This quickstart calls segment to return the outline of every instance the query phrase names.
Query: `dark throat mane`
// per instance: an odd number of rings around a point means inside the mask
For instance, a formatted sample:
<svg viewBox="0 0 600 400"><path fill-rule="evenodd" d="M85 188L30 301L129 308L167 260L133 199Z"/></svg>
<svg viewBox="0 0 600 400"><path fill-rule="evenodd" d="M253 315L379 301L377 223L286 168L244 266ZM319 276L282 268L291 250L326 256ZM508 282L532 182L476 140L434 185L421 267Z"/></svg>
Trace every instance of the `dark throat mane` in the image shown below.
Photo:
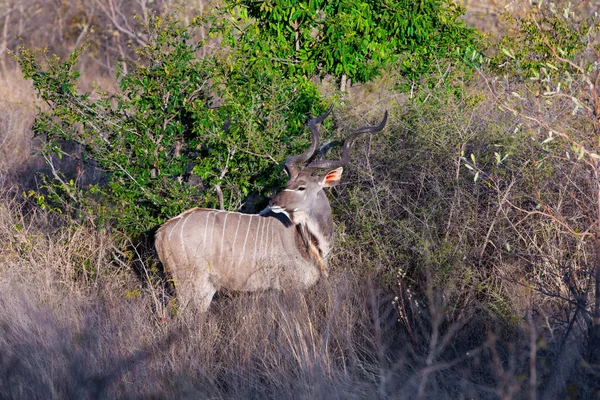
<svg viewBox="0 0 600 400"><path fill-rule="evenodd" d="M296 224L296 230L302 240L303 243L308 255L312 258L316 258L315 262L316 261L320 261L323 257L323 253L320 245L318 237L311 231L305 223Z"/></svg>

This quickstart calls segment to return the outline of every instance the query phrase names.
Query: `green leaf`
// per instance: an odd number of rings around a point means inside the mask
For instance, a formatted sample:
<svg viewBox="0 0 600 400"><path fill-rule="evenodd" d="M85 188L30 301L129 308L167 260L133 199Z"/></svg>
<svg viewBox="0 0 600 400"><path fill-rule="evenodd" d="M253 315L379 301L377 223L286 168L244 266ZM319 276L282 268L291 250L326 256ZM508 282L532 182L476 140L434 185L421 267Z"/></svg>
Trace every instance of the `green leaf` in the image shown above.
<svg viewBox="0 0 600 400"><path fill-rule="evenodd" d="M514 54L509 50L505 48L502 48L501 51L506 55L512 59L514 60L515 58Z"/></svg>

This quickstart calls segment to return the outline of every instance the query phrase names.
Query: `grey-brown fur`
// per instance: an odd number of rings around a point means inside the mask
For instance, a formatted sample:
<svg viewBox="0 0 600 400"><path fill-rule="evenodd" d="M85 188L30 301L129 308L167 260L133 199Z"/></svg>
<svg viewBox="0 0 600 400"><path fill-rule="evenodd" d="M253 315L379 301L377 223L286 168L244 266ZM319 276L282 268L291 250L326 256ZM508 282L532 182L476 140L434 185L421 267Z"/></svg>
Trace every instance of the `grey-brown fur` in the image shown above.
<svg viewBox="0 0 600 400"><path fill-rule="evenodd" d="M175 281L177 297L181 307L185 307L189 305L198 306L203 310L207 309L215 292L221 288L239 291L255 291L269 289L281 289L291 286L306 288L314 284L319 278L319 267L307 251L302 251L303 241L295 227L285 216L272 213L265 215L253 215L199 208L187 211L165 223L156 233L156 246L159 257Z"/></svg>

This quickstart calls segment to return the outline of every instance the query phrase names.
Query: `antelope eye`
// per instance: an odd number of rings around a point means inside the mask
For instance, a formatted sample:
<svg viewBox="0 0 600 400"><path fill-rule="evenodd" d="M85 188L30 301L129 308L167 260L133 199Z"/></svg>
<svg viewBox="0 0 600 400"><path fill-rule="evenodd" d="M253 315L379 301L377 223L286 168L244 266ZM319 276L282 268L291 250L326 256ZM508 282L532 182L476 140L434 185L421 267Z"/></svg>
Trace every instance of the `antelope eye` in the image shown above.
<svg viewBox="0 0 600 400"><path fill-rule="evenodd" d="M304 186L300 186L296 189L299 191L303 191L307 188Z"/></svg>

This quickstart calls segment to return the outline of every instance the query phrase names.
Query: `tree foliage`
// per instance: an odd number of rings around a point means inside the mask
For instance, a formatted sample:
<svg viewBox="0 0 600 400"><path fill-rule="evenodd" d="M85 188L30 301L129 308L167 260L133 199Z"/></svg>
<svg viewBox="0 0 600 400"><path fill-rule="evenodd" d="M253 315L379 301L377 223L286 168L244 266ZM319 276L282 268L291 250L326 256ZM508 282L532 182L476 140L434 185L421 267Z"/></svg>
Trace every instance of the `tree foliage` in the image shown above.
<svg viewBox="0 0 600 400"><path fill-rule="evenodd" d="M299 137L304 135L306 118L321 111L320 98L314 85L301 78L285 78L274 69L263 70L249 64L242 49L231 49L200 59L195 54L204 43L192 40L195 29L206 21L198 20L189 27L179 27L175 20L155 17L149 26L149 44L138 49L139 61L126 72L117 73L120 93L106 93L98 90L94 97L78 91L76 62L83 49L76 50L65 62L54 55L39 63L40 53L22 48L19 62L26 78L31 78L40 98L46 102L47 107L38 111L33 131L45 141L44 152L48 161L65 156L78 158L81 167L77 176L67 176L58 168L51 167L54 175L47 185L50 196L65 208L113 222L114 226L134 236L193 206L218 206L217 192L222 191L225 208L237 208L250 193L263 193L280 184L279 164L289 152L295 151L305 143ZM106 180L89 185L85 183L85 169L98 168L105 172ZM77 143L79 152L67 152L65 143Z"/></svg>
<svg viewBox="0 0 600 400"><path fill-rule="evenodd" d="M247 47L255 61L272 63L286 72L288 76L301 75L322 77L328 74L338 78L344 75L353 80L364 83L376 77L385 66L399 64L401 73L414 79L419 79L439 61L443 59L461 60L471 56L475 48L476 38L475 31L467 27L461 19L464 9L451 1L437 0L408 1L404 0L367 1L359 0L314 1L282 0L256 1L238 0L229 3L225 13L232 14L237 10L239 17L239 30L228 38L232 41L240 41Z"/></svg>
<svg viewBox="0 0 600 400"><path fill-rule="evenodd" d="M237 209L250 196L275 190L281 184L280 163L289 155L305 147L306 121L313 115L319 114L324 106L312 78L328 74L341 75L363 82L373 78L384 66L401 60L401 70L416 78L428 70L436 58L462 58L474 43L475 37L459 18L463 9L446 0L428 0L417 3L402 1L382 2L337 1L333 2L251 2L231 3L182 27L174 18L147 17L143 28L144 44L137 49L137 60L121 67L116 76L120 89L117 93L108 93L97 87L93 95L79 91L77 63L85 48L78 48L66 60L23 48L18 59L25 77L30 78L46 106L38 110L34 131L45 142L44 153L52 174L45 186L57 209L74 211L80 215L94 215L93 221L112 221L113 226L134 236L195 205ZM56 160L63 157L77 159L78 166L73 174L66 173ZM87 179L91 169L104 172L101 181ZM214 49L207 52L208 42Z"/></svg>

